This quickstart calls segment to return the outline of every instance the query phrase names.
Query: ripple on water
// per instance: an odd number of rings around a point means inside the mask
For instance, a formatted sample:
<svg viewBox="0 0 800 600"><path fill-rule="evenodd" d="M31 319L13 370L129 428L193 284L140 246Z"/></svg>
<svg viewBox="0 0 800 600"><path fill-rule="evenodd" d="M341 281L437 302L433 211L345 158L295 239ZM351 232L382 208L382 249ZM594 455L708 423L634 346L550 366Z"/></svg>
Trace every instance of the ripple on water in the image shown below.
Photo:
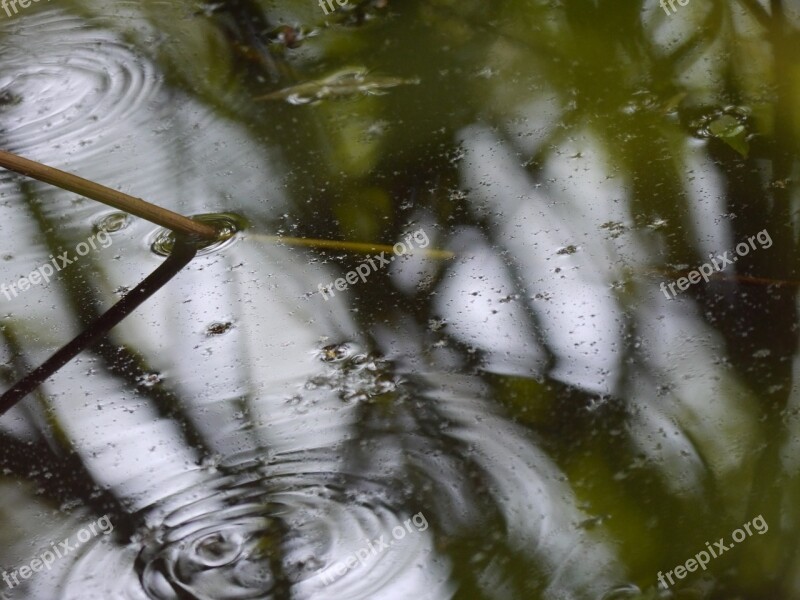
<svg viewBox="0 0 800 600"><path fill-rule="evenodd" d="M260 420L253 416L240 426L219 425L216 438L206 442L220 453L189 468L192 483L172 482L170 489L133 516L138 525L132 539L116 561L110 559L108 545L86 546L86 557L72 566L60 586L67 598L124 598L237 600L286 598L311 599L347 598L353 600L414 598L444 600L450 596L437 590L450 576L446 559L431 563L434 552L432 529L420 517L408 524L415 514L426 510L411 499L405 482L387 474L365 470L343 459L348 424L358 403L342 404L332 392L342 378L334 371L345 368L354 381L362 372L365 388L373 389L371 366L382 369L383 362L363 352L357 344L346 343L320 350L317 356L330 372L317 378L317 384L301 392L326 417L307 418L308 426L299 429L296 415L279 414L276 409L286 406L284 397L263 397L249 405L248 413L266 415ZM294 451L274 451L281 444L264 442L287 434ZM105 561L111 566L99 573L96 566ZM324 360L332 352L341 362ZM360 553L358 564L348 566L348 559L356 560Z"/></svg>
<svg viewBox="0 0 800 600"><path fill-rule="evenodd" d="M265 450L232 457L237 464L216 464L207 482L176 492L144 512L145 524L131 541L126 554L138 548L132 571L120 560L111 572L97 572L97 564L108 559L109 548L100 543L86 545L84 558L73 565L61 586L67 598L87 597L87 587L106 593L115 586L120 598L150 598L158 600L185 598L208 600L260 600L285 597L290 587L294 597L370 599L396 584L409 589L409 581L419 580L416 570L433 550L428 527L404 527L404 522L412 516L397 509L397 492L390 486L347 474L302 470L308 459L297 455L277 466L264 463ZM361 551L364 559L355 566L347 567L347 559ZM381 536L387 547L378 551ZM125 587L121 590L116 580L124 579ZM401 539L398 528L407 530Z"/></svg>
<svg viewBox="0 0 800 600"><path fill-rule="evenodd" d="M131 217L127 213L116 211L111 212L105 212L95 217L93 224L93 231L97 233L102 231L108 233L115 233L126 229L131 224Z"/></svg>
<svg viewBox="0 0 800 600"><path fill-rule="evenodd" d="M36 43L22 41L5 45L3 53L3 73L0 77L0 97L10 101L0 103L0 113L4 127L4 137L21 151L43 162L61 163L65 154L86 156L103 157L121 141L114 136L121 122L140 121L146 105L160 93L162 81L156 68L111 32L89 27L79 19L53 10L26 17L25 26L19 34L35 35Z"/></svg>
<svg viewBox="0 0 800 600"><path fill-rule="evenodd" d="M505 560L526 561L552 589L574 597L625 597L633 588L618 585L624 574L617 564L614 548L593 532L575 526L587 517L576 507L560 472L525 429L508 421L504 411L483 399L485 384L474 378L435 373L436 385L428 385L420 378L393 370L393 363L364 351L357 343L347 342L318 349L321 372L310 386L300 379L281 391L203 404L203 415L218 415L232 401L242 413L231 422L219 421L203 442L211 451L168 482L143 483L136 495L149 498L133 516L135 533L127 546L112 548L107 544L86 544L84 555L58 583L62 598L201 599L232 600L295 598L299 600L374 600L447 600L457 595L450 556L473 551L471 580L485 582L487 598L494 589L515 587L511 572L502 567ZM286 389L296 392L310 409L300 419L286 399ZM337 392L348 386L367 402L342 402ZM377 379L394 383L390 390L376 384Z"/></svg>
<svg viewBox="0 0 800 600"><path fill-rule="evenodd" d="M219 234L217 239L210 243L206 242L199 243L197 255L199 256L219 251L228 247L237 239L236 234L246 228L247 224L245 218L232 213L209 213L190 216L193 219L208 224L215 228ZM159 228L152 233L148 239L149 246L154 253L163 256L169 256L174 246L175 240L175 234L170 230L163 228Z"/></svg>

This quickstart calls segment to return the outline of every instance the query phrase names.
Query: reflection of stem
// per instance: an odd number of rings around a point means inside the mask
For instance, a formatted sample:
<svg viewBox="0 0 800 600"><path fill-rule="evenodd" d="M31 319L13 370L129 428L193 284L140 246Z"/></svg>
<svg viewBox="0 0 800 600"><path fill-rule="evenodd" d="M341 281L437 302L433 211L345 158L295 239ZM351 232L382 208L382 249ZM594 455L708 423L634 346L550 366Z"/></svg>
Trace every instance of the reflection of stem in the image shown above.
<svg viewBox="0 0 800 600"><path fill-rule="evenodd" d="M755 0L738 0L765 29L770 30L772 27L772 21L770 16L764 8Z"/></svg>
<svg viewBox="0 0 800 600"><path fill-rule="evenodd" d="M271 243L278 243L287 245L326 248L362 253L369 253L375 251L394 252L393 247L389 245L317 239L278 236L249 233L246 237ZM451 259L456 255L452 252L438 249L431 249L411 248L408 254L421 254L429 258L438 259Z"/></svg>
<svg viewBox="0 0 800 600"><path fill-rule="evenodd" d="M158 268L114 306L98 318L86 329L66 345L61 348L40 366L20 380L0 397L0 417L43 382L60 369L79 353L104 336L115 326L174 277L196 255L196 249L191 245L178 242L170 255Z"/></svg>
<svg viewBox="0 0 800 600"><path fill-rule="evenodd" d="M800 281L752 276L740 274L726 274L719 272L714 272L709 277L710 280L747 284L775 286L779 287L784 286L800 286ZM645 275L654 276L666 277L673 280L680 278L685 278L695 269L679 271L653 268L646 271Z"/></svg>
<svg viewBox="0 0 800 600"><path fill-rule="evenodd" d="M0 165L4 168L98 201L147 220L178 233L203 239L213 240L217 239L217 232L211 227L164 208L152 204L143 200L40 163L0 150Z"/></svg>

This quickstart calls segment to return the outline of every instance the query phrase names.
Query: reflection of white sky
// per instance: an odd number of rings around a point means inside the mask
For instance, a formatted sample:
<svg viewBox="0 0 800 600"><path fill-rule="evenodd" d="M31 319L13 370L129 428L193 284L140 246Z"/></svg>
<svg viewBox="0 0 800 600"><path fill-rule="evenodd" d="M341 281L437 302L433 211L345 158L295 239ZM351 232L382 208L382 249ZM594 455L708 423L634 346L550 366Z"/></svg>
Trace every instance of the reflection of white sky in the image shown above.
<svg viewBox="0 0 800 600"><path fill-rule="evenodd" d="M487 368L500 372L530 375L544 356L533 340L533 332L527 323L526 314L519 300L507 300L517 292L496 252L485 245L485 241L474 232L465 232L455 237L451 246L458 256L438 291L437 310L448 320L448 332L466 344L489 351Z"/></svg>
<svg viewBox="0 0 800 600"><path fill-rule="evenodd" d="M612 244L606 241L609 232L600 226L612 220L629 225L625 202L617 202L622 192L617 183L606 181L605 172L590 159L592 145L582 148L583 158L556 160L547 174L557 182L558 196L551 197L536 189L512 152L486 130L476 128L463 131L464 144L469 156L463 161L465 185L473 190L471 199L477 211L493 220L497 242L509 249L523 276L527 295L546 294L549 300L534 303L534 309L542 329L558 360L553 376L578 386L599 391L610 391L605 375L614 369L620 347L618 310L609 286L620 275L621 264ZM494 353L502 353L502 346L488 338L482 344ZM578 246L578 252L568 256L557 255L558 250L570 245ZM450 317L458 322L464 318L456 312ZM564 148L562 155L572 155L572 148ZM518 321L508 329L520 326Z"/></svg>
<svg viewBox="0 0 800 600"><path fill-rule="evenodd" d="M725 355L725 342L720 335L703 322L695 306L689 303L668 300L655 288L648 294L650 302L642 306L637 315L643 348L647 348L647 364L654 375L649 381L637 374L631 402L641 410L634 410L635 420L630 432L635 442L647 456L660 464L665 484L679 494L685 493L698 494L704 491L697 487L703 474L702 469L710 469L721 487L732 477L737 477L746 472L753 448L758 442L753 426L757 421L755 400L720 358ZM735 484L731 490L732 497L738 497Z"/></svg>
<svg viewBox="0 0 800 600"><path fill-rule="evenodd" d="M709 328L688 297L668 302L659 291L657 279L641 278L638 272L661 262L657 232L626 230L615 240L602 225L613 221L630 229L629 199L621 177L607 178L614 170L603 162L604 150L589 137L575 134L548 159L539 188L519 165L519 156L487 129L475 127L462 131L466 157L462 163L463 185L470 190L471 208L492 223L496 241L508 250L523 274L527 295L546 294L549 300L536 300L532 305L544 339L558 359L550 376L593 392L608 392L631 398L635 413L631 435L644 454L661 465L669 486L678 494L695 494L707 468L733 491L755 443L751 400L732 374L716 360L725 354L724 341ZM682 226L691 228L699 251L721 251L732 247L731 220L721 216L725 207L721 180L713 164L705 158L703 145L691 143L686 153L685 183L690 213ZM493 307L462 301L441 302L442 310L458 331L472 331L472 341L495 358L491 368L503 371L510 359L502 353L511 331L516 337L518 348L527 348L533 366L537 347L532 336L526 343L525 318L495 320L504 329L478 333L478 326ZM646 352L653 375L634 374L635 384L618 390L616 384L623 371L621 350L630 343L620 336L626 317L611 285L626 278L626 269L632 269L641 297L636 303L636 328L644 333L638 352ZM469 280L454 267L452 288L463 293L478 289L484 294L498 286L502 265L483 257L474 263ZM556 253L567 245L577 246L577 252L564 256ZM671 393L657 395L658 388L669 388ZM498 254L498 248L482 252Z"/></svg>
<svg viewBox="0 0 800 600"><path fill-rule="evenodd" d="M711 253L720 254L736 245L731 232L731 220L722 214L726 212L724 191L722 187L723 181L715 164L709 159L705 149L705 144L691 143L685 148L686 160L684 170L689 176L684 179L688 197L687 206L691 212L691 222L696 232L695 237L699 254L704 258ZM693 268L700 265L689 265Z"/></svg>

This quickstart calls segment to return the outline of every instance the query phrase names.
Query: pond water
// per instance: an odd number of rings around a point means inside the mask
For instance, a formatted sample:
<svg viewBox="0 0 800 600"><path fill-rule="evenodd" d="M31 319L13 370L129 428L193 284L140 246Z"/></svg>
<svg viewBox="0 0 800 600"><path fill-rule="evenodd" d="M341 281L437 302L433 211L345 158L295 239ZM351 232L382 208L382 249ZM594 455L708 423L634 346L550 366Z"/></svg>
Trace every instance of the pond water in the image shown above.
<svg viewBox="0 0 800 600"><path fill-rule="evenodd" d="M0 6L0 147L226 229L224 239L204 249L118 324L0 417L0 598L77 599L515 600L519 599L800 598L798 538L800 532L798 302L800 86L800 5L783 1L693 2L366 0L321 5L311 0L155 1L53 0ZM139 285L175 249L175 237L150 222L0 168L0 376L6 391Z"/></svg>

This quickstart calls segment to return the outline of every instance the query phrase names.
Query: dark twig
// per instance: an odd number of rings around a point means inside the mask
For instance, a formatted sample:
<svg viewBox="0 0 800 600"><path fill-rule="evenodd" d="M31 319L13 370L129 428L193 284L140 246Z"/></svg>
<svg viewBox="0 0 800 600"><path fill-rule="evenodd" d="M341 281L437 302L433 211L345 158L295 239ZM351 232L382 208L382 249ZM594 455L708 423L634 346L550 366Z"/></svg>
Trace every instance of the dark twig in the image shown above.
<svg viewBox="0 0 800 600"><path fill-rule="evenodd" d="M114 306L98 318L86 329L37 368L19 381L0 397L0 417L6 412L78 354L104 336L127 316L168 282L194 258L197 250L190 244L178 241L171 254L158 268Z"/></svg>

